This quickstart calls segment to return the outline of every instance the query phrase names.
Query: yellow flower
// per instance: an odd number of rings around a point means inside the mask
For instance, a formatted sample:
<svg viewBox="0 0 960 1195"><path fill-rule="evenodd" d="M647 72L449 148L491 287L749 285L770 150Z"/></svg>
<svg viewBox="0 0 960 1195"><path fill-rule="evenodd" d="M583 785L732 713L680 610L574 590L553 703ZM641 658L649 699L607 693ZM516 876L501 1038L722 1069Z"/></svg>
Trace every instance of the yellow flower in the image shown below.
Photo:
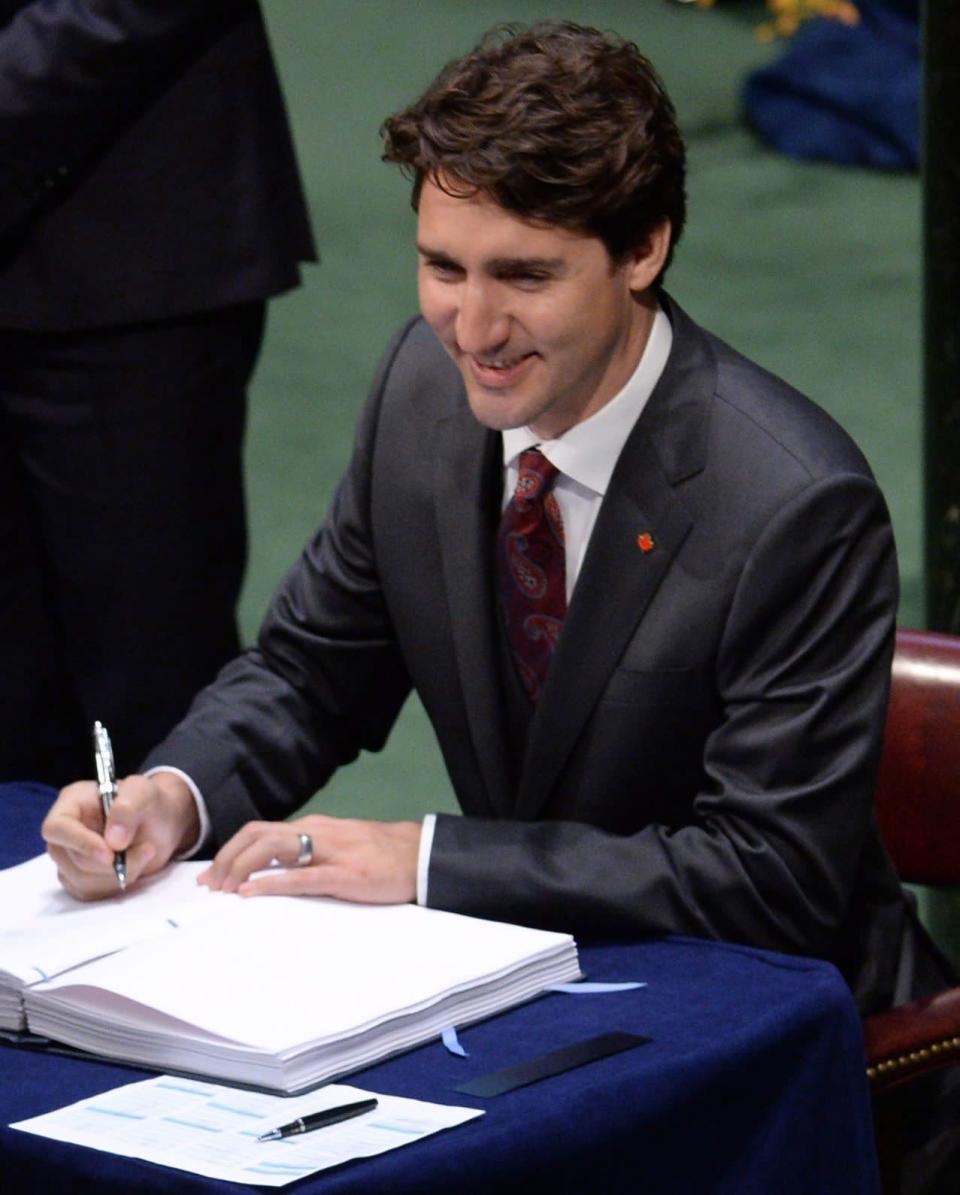
<svg viewBox="0 0 960 1195"><path fill-rule="evenodd" d="M851 26L859 23L860 13L854 0L766 0L767 7L773 18L756 26L755 33L758 40L768 43L778 37L788 37L795 33L803 21L817 17L836 20ZM706 9L713 7L716 0L694 0L696 7Z"/></svg>
<svg viewBox="0 0 960 1195"><path fill-rule="evenodd" d="M788 37L795 33L803 21L816 17L823 17L836 20L851 26L859 22L860 14L853 0L767 0L767 6L772 15L772 20L763 23L756 28L756 37L766 43L777 37Z"/></svg>

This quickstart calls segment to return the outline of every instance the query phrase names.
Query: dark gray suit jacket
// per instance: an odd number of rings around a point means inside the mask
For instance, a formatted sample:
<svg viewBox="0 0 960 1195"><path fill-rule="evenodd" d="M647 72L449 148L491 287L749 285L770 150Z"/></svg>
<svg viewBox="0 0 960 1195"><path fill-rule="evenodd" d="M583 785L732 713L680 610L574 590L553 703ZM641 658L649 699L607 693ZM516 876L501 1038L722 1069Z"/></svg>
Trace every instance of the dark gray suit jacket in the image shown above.
<svg viewBox="0 0 960 1195"><path fill-rule="evenodd" d="M361 422L355 452L325 524L280 587L255 648L227 668L148 763L176 764L195 777L210 807L218 842L250 818L287 816L359 749L380 748L412 684L424 700L465 817L439 817L429 872L430 905L601 936L682 933L825 957L842 967L865 1010L907 997L938 980L915 956L927 949L879 841L871 808L887 695L898 587L888 511L866 464L845 433L812 403L696 326L665 297L675 339L667 368L619 459L579 576L544 696L533 718L519 781L512 780L499 677L491 548L500 488L499 437L477 425L468 408L458 372L423 321L412 321L389 347ZM645 531L655 544L645 553L636 542Z"/></svg>

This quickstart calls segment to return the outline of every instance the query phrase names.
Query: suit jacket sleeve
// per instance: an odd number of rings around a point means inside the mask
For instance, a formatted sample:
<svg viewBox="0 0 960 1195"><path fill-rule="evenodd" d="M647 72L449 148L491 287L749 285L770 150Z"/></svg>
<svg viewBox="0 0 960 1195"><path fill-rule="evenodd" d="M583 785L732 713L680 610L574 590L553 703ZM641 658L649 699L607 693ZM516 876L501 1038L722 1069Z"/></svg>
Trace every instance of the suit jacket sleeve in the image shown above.
<svg viewBox="0 0 960 1195"><path fill-rule="evenodd" d="M872 800L887 698L897 582L891 532L883 499L870 477L850 473L816 480L775 513L754 543L727 612L716 665L716 687L723 715L704 745L702 786L684 816L624 835L561 819L522 823L438 817L429 873L428 902L439 907L593 934L682 933L831 957L849 910L872 825ZM642 750L640 736L617 749ZM617 797L628 807L637 794L623 791Z"/></svg>
<svg viewBox="0 0 960 1195"><path fill-rule="evenodd" d="M412 686L382 595L369 529L370 457L374 451L383 385L404 331L387 349L359 426L353 458L335 494L328 517L276 592L255 646L223 669L215 682L197 696L183 722L150 754L140 770L172 764L189 774L202 793L210 815L216 846L224 842L250 819L278 819L292 814L342 765L355 759L361 749L380 750Z"/></svg>
<svg viewBox="0 0 960 1195"><path fill-rule="evenodd" d="M224 29L250 13L251 0L29 0L0 0L0 239L10 234L30 213L56 198L93 152L111 140L172 79L185 69Z"/></svg>

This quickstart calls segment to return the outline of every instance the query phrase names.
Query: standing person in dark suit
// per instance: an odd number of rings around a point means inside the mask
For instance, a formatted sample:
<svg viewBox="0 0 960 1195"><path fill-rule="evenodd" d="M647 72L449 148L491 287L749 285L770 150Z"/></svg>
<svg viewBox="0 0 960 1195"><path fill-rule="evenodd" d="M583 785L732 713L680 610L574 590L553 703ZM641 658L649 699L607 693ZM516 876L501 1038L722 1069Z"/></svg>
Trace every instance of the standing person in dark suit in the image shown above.
<svg viewBox="0 0 960 1195"><path fill-rule="evenodd" d="M256 646L227 667L144 764L150 774L125 779L105 831L91 782L66 787L43 829L67 889L89 898L115 891L111 852L126 848L130 880L197 846L221 848L205 878L212 887L422 904L593 935L687 934L830 958L843 970L863 1009L878 1008L944 984L939 960L905 900L879 839L871 803L883 731L898 590L886 505L860 452L824 411L696 325L661 288L685 216L684 153L672 106L651 66L631 44L576 26L548 23L514 35L495 34L443 72L418 102L385 123L386 156L414 177L421 313L389 345L359 426L355 451L325 523L277 592ZM430 714L463 815L389 824L318 816L280 822L361 749L380 749L412 686ZM273 858L300 866L250 882Z"/></svg>
<svg viewBox="0 0 960 1195"><path fill-rule="evenodd" d="M299 283L299 263L315 255L283 103L257 3L250 0L117 0L82 3L0 0L0 776L62 781L89 767L91 721L101 717L114 731L125 771L182 715L191 697L239 648L235 610L245 564L246 536L241 457L246 389L261 344L265 299Z"/></svg>

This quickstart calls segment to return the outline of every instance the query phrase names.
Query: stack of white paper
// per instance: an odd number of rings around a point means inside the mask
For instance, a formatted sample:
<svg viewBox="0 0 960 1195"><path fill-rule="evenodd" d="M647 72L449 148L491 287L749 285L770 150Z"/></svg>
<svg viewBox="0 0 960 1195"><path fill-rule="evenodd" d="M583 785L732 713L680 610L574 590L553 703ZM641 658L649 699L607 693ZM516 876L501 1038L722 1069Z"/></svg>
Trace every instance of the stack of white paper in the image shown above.
<svg viewBox="0 0 960 1195"><path fill-rule="evenodd" d="M119 901L78 907L104 914L104 927L90 927L71 955L50 923L72 924L77 903L64 896L34 919L47 943L46 964L27 963L31 956L17 937L0 934L0 964L13 979L9 991L21 994L27 1023L33 1033L92 1052L164 1070L179 1070L290 1093L347 1073L438 1036L445 1028L474 1022L534 996L552 984L580 977L575 942L568 936L408 905L375 906L304 897L237 898L195 890L196 865L178 864L171 869L170 917L163 917L157 889L131 893ZM115 910L141 908L136 930ZM51 977L27 985L30 964ZM54 942L64 947L54 964ZM94 960L73 966L82 956Z"/></svg>

